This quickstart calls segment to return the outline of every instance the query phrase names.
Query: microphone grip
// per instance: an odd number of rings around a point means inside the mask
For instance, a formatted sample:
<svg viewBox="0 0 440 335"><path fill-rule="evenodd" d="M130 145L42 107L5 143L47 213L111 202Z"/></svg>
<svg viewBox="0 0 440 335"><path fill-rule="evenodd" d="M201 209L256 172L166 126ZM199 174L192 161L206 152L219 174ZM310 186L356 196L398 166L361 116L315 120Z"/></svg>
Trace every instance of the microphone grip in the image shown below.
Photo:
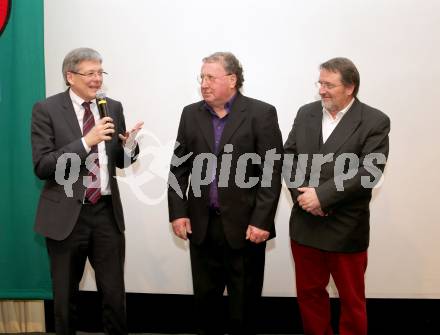
<svg viewBox="0 0 440 335"><path fill-rule="evenodd" d="M106 117L109 115L108 110L107 102L106 99L97 99L97 104L99 112L100 118Z"/></svg>
<svg viewBox="0 0 440 335"><path fill-rule="evenodd" d="M108 101L104 98L97 98L97 103L99 114L101 119L105 117L109 116L107 102Z"/></svg>

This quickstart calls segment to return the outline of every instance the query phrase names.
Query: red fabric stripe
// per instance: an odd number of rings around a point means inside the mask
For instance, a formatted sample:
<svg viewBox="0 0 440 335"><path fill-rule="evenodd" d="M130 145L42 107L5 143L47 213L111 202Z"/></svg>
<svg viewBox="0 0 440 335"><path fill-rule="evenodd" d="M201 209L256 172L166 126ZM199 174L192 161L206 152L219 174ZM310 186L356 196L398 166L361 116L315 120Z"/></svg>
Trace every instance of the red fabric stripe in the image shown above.
<svg viewBox="0 0 440 335"><path fill-rule="evenodd" d="M89 186L86 191L86 198L93 204L97 202L101 196L100 190L99 173L100 173L99 166L99 160L98 158L94 160L95 165L91 169L88 174L88 176L92 177L92 182ZM95 126L95 122L92 113L90 109L90 102L85 102L82 104L84 108L83 127L83 135L85 135ZM97 145L94 145L91 149L92 154L97 152Z"/></svg>

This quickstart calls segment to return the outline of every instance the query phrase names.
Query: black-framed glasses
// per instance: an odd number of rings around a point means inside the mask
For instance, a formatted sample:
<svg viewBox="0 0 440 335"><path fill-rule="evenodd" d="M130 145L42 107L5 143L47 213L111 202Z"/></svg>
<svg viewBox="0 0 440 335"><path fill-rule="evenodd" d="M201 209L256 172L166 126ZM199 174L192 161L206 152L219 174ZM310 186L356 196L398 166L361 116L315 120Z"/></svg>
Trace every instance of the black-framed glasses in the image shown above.
<svg viewBox="0 0 440 335"><path fill-rule="evenodd" d="M198 80L199 84L202 84L203 81L207 82L209 84L214 82L218 79L222 78L223 77L230 76L233 74L226 74L221 76L217 76L207 75L202 74L197 76L197 82Z"/></svg>
<svg viewBox="0 0 440 335"><path fill-rule="evenodd" d="M342 86L344 85L342 84L334 84L327 82L321 82L319 81L315 83L315 86L319 89L323 88L324 89L330 90L337 87Z"/></svg>
<svg viewBox="0 0 440 335"><path fill-rule="evenodd" d="M84 73L82 73L74 71L68 71L74 74L80 75L89 79L91 79L97 76L100 78L101 78L105 75L108 75L108 73L104 71L92 71Z"/></svg>

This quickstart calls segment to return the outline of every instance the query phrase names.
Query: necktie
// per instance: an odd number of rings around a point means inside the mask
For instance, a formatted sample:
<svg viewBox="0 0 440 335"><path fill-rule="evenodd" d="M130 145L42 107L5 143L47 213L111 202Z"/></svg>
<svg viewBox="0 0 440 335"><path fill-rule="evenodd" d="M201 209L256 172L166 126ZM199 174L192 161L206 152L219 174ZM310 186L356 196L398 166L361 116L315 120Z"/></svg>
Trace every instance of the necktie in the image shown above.
<svg viewBox="0 0 440 335"><path fill-rule="evenodd" d="M92 183L88 186L86 190L85 196L93 205L97 202L101 196L101 191L99 177L99 164L97 144L91 147L90 154L95 154L96 158L92 167L89 168L88 176L91 177ZM95 126L94 118L90 108L90 102L83 102L82 106L84 107L83 128L83 137Z"/></svg>

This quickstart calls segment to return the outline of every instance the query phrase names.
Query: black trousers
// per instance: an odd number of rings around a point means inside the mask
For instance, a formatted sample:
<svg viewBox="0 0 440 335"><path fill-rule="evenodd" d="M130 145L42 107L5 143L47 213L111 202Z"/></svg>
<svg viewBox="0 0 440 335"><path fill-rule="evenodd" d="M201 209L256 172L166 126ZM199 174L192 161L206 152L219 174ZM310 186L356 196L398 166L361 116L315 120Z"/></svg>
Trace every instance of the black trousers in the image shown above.
<svg viewBox="0 0 440 335"><path fill-rule="evenodd" d="M264 275L265 251L266 243L256 244L250 242L242 249L232 249L226 241L220 214L211 212L207 236L204 242L200 246L190 242L190 252L194 293L197 311L196 316L200 334L241 334L255 334L255 326L260 311L258 307L261 297ZM224 317L223 294L226 286L228 297L228 317Z"/></svg>
<svg viewBox="0 0 440 335"><path fill-rule="evenodd" d="M94 269L97 287L98 291L102 297L102 309L104 332L108 334L127 334L125 296L124 276L125 240L124 234L119 231L114 218L110 196L104 196L95 205L83 204L78 221L70 235L64 240L58 241L47 238L46 242L51 266L51 273L53 286L55 321L56 334L75 334L77 313L77 296L87 257Z"/></svg>

